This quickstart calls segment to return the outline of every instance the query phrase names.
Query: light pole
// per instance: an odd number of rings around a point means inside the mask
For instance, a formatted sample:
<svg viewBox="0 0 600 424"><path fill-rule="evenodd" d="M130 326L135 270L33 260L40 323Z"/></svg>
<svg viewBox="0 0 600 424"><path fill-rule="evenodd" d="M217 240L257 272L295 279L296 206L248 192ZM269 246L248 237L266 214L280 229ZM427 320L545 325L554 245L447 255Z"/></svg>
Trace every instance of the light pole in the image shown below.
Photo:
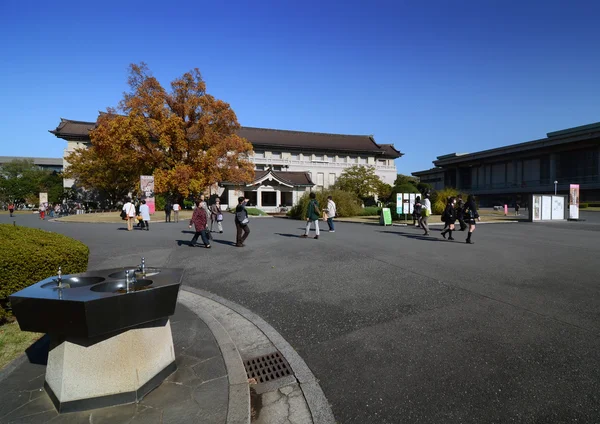
<svg viewBox="0 0 600 424"><path fill-rule="evenodd" d="M558 181L554 181L555 191L555 196L557 193L557 187Z"/></svg>

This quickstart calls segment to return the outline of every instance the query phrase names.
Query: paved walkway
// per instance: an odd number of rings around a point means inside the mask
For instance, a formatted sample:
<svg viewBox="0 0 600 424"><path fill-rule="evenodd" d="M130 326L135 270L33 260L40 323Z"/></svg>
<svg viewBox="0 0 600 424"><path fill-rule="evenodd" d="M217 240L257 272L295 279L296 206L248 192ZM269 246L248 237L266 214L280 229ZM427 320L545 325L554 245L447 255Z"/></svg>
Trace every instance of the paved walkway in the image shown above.
<svg viewBox="0 0 600 424"><path fill-rule="evenodd" d="M33 345L23 357L17 359L0 373L0 424L47 423L174 424L200 423L213 424L246 424L252 422L259 424L298 423L334 423L333 415L316 380L304 362L278 333L258 317L238 305L196 289L184 287L180 293L175 315L171 319L171 323L178 369L139 403L65 414L58 414L43 387L49 341L47 336ZM280 353L288 363L292 372L288 376L276 379L267 384L250 384L243 361L270 354Z"/></svg>

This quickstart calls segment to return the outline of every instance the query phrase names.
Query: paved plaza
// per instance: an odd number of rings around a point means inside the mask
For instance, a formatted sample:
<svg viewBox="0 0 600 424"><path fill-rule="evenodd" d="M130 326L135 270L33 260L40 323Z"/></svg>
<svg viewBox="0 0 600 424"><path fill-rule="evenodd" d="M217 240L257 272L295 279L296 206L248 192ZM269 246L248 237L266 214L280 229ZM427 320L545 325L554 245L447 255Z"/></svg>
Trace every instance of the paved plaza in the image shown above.
<svg viewBox="0 0 600 424"><path fill-rule="evenodd" d="M214 234L212 250L187 245L193 234L185 222L173 223L152 222L150 231L124 231L124 226L113 224L80 224L39 221L35 215L0 216L0 222L37 227L71 236L90 246L90 270L136 264L143 255L148 266L185 267L184 284L219 295L256 313L278 331L296 350L317 377L339 423L458 422L517 422L521 423L600 422L600 289L598 285L600 214L581 213L586 222L481 224L477 228L472 246L464 244L465 233L455 232L456 242L443 241L436 226L428 238L415 228L338 223L334 234L323 232L319 240L298 238L304 227L304 222L273 218L251 219L251 233L245 248L233 247L235 229L231 215L225 214L224 234Z"/></svg>

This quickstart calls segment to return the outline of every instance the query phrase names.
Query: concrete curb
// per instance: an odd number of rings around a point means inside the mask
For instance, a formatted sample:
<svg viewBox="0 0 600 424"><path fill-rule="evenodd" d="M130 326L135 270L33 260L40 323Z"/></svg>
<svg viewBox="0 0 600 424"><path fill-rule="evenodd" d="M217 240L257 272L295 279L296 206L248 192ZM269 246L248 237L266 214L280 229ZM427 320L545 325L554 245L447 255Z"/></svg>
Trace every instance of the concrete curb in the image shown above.
<svg viewBox="0 0 600 424"><path fill-rule="evenodd" d="M249 321L261 330L286 359L293 371L298 381L303 392L315 424L335 424L335 419L330 406L316 378L306 363L287 341L270 325L259 316L242 306L214 294L198 289L187 286L182 286L183 290L208 298L223 305L237 313Z"/></svg>
<svg viewBox="0 0 600 424"><path fill-rule="evenodd" d="M4 368L0 370L0 382L7 378L14 370L27 361L27 357L26 353L22 353L22 354L7 364Z"/></svg>
<svg viewBox="0 0 600 424"><path fill-rule="evenodd" d="M227 371L229 383L228 409L227 416L227 424L249 424L251 420L250 397L250 391L246 373L241 356L238 350L224 327L209 312L205 311L201 308L197 308L178 300L199 317L208 326L214 337L221 351ZM193 296L202 296L190 287L182 286L182 290Z"/></svg>

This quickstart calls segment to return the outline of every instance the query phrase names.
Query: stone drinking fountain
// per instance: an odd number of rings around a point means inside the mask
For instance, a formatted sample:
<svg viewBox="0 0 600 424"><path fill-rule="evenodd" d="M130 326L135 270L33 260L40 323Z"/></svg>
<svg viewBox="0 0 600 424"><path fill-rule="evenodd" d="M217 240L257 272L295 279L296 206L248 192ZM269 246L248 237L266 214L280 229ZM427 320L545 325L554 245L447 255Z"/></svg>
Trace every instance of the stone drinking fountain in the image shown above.
<svg viewBox="0 0 600 424"><path fill-rule="evenodd" d="M57 275L41 281L10 296L10 301L21 330L49 334L50 346L44 387L59 412L71 412L135 402L140 400L176 370L175 356L169 316L174 315L183 269L147 268L143 257L140 266L86 272L80 274L62 275L60 267Z"/></svg>

